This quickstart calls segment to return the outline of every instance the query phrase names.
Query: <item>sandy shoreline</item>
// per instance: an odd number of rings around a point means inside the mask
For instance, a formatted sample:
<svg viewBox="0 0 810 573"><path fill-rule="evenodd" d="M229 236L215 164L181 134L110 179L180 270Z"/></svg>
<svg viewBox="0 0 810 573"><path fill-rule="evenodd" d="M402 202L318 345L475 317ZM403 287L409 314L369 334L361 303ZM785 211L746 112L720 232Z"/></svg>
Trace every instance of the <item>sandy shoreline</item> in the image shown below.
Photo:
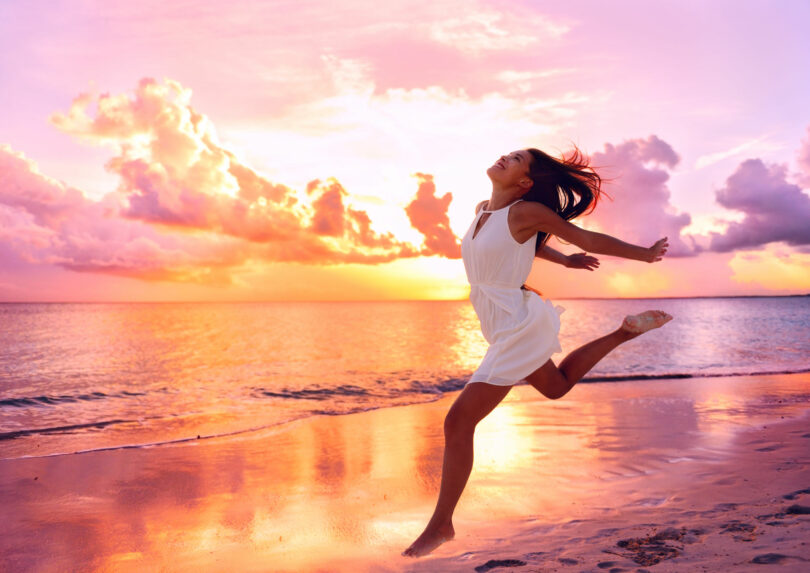
<svg viewBox="0 0 810 573"><path fill-rule="evenodd" d="M799 374L577 385L562 401L548 401L527 386L520 386L478 427L475 468L456 512L456 539L419 561L398 554L421 531L434 504L440 476L443 418L456 393L436 402L347 415L312 418L255 434L151 448L117 450L0 462L0 496L4 529L0 542L5 571L113 570L118 571L641 571L761 570L776 566L780 571L804 571L810 562L810 452L810 375Z"/></svg>

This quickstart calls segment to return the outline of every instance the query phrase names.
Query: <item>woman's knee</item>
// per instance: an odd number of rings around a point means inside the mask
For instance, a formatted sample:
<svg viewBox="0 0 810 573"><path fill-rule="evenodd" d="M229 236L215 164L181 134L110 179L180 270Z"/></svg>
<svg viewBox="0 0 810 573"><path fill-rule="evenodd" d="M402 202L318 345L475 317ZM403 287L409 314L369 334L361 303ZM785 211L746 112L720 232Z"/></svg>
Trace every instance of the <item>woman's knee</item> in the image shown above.
<svg viewBox="0 0 810 573"><path fill-rule="evenodd" d="M534 372L526 378L527 382L547 398L554 400L562 398L570 389L573 385L569 383L564 373L557 368L550 359L545 365Z"/></svg>
<svg viewBox="0 0 810 573"><path fill-rule="evenodd" d="M444 420L444 433L446 438L453 438L473 433L477 424L477 420L473 420L469 415L458 408L451 407Z"/></svg>
<svg viewBox="0 0 810 573"><path fill-rule="evenodd" d="M503 399L509 392L511 387L504 387L481 383L474 383L466 386L451 407L445 418L444 427L446 436L451 437L472 435L478 423L492 411Z"/></svg>
<svg viewBox="0 0 810 573"><path fill-rule="evenodd" d="M568 389L566 388L555 388L551 389L540 390L544 395L544 396L552 400L557 400L563 397L567 393Z"/></svg>
<svg viewBox="0 0 810 573"><path fill-rule="evenodd" d="M536 384L532 382L532 386L547 398L553 400L557 400L566 395L572 386L565 381L550 381L546 380L541 383Z"/></svg>

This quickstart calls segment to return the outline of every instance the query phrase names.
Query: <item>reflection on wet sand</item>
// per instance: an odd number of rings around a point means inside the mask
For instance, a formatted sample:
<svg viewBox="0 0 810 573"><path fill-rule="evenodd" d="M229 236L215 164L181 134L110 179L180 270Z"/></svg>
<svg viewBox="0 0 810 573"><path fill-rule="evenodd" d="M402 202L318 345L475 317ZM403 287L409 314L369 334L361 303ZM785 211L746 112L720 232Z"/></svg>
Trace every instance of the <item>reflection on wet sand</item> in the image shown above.
<svg viewBox="0 0 810 573"><path fill-rule="evenodd" d="M454 394L434 403L386 409L346 416L322 416L251 435L181 445L0 461L0 492L5 530L0 546L11 571L104 570L304 571L313 569L400 570L399 553L423 527L433 508L439 485L443 447L442 424ZM799 411L807 403L807 379L801 375L755 378L580 384L564 400L548 401L528 386L516 386L500 406L478 426L474 471L457 511L457 529L466 536L485 536L511 519L533 517L550 523L564 521L622 499L629 503L644 492L646 480L686 461L720 457L735 428Z"/></svg>

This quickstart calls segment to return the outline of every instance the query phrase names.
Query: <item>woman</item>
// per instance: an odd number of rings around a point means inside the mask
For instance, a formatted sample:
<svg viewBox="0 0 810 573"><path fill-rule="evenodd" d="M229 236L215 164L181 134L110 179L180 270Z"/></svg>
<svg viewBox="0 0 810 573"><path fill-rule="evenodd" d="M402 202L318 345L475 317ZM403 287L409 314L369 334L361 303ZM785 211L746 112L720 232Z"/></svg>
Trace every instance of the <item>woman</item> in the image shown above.
<svg viewBox="0 0 810 573"><path fill-rule="evenodd" d="M549 399L560 399L601 359L620 344L667 322L673 318L664 312L651 310L627 317L616 330L573 351L557 367L549 356L562 350L558 340L561 308L556 308L531 289L523 287L535 255L567 265L590 270L598 265L597 259L581 253L568 257L544 245L552 234L589 252L653 263L662 259L668 246L666 237L647 248L626 243L608 235L582 229L567 221L594 208L600 196L601 178L580 157L577 148L570 158L556 159L536 149L522 149L502 157L486 171L493 184L491 198L476 207L476 216L462 241L462 256L471 288L470 297L489 347L483 360L449 410L444 423L445 447L439 498L433 515L424 531L402 555L417 557L426 554L454 536L452 514L471 472L473 461L473 436L476 425L500 403L515 383L525 380Z"/></svg>

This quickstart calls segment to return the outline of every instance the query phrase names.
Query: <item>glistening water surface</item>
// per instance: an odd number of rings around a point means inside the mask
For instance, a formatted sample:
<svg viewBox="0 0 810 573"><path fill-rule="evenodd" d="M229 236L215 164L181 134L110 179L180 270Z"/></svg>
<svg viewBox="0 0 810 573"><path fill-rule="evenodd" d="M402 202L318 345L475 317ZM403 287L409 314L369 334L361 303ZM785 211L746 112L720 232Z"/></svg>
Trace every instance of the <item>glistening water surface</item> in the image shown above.
<svg viewBox="0 0 810 573"><path fill-rule="evenodd" d="M469 301L458 302L97 304L3 304L0 313L0 459L191 439L265 427L316 414L337 414L432 400L462 387L487 348ZM810 297L630 300L554 300L563 307L561 338L563 353L552 357L556 363L577 346L617 328L624 315L654 308L673 314L675 320L616 349L590 372L586 379L610 381L654 377L693 377L771 372L794 372L810 369Z"/></svg>

